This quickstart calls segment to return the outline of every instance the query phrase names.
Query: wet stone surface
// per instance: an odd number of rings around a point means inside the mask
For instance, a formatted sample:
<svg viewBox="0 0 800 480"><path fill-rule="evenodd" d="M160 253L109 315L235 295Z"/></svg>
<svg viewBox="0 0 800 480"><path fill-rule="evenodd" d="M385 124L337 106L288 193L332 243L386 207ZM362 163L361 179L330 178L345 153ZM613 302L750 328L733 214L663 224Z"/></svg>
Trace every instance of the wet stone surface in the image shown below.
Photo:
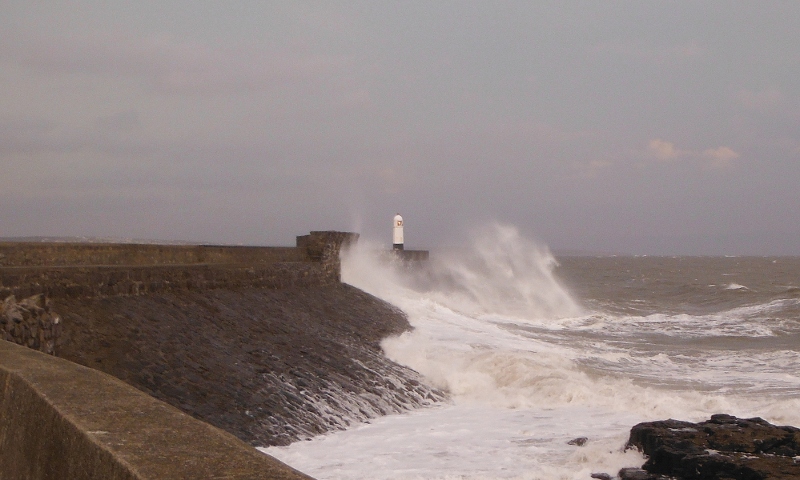
<svg viewBox="0 0 800 480"><path fill-rule="evenodd" d="M217 427L222 428L254 446L283 445L380 416L434 403L445 398L442 393L423 384L417 373L390 361L381 354L380 341L387 336L400 334L410 328L404 314L391 305L346 284L328 286L278 289L250 288L171 292L149 295L90 298L69 298L54 300L54 309L63 316L63 333L58 350L58 356L111 374L143 391Z"/></svg>

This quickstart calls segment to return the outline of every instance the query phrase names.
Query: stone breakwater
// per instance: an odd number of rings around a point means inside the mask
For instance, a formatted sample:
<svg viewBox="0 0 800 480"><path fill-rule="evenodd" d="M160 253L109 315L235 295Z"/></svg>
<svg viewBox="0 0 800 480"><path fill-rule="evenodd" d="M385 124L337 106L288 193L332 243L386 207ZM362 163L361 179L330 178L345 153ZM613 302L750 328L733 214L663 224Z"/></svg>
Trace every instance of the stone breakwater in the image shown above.
<svg viewBox="0 0 800 480"><path fill-rule="evenodd" d="M203 290L251 286L269 289L331 285L340 283L339 250L358 240L358 235L346 232L317 231L297 238L297 247L253 247L189 245L170 246L164 245L43 243L0 243L0 299L12 295L21 298L43 293L49 298L76 298L123 295L140 295L170 291Z"/></svg>
<svg viewBox="0 0 800 480"><path fill-rule="evenodd" d="M379 341L411 329L403 313L387 303L340 282L339 250L358 237L345 232L313 232L297 238L297 247L238 247L78 244L0 244L0 298L6 298L2 318L32 318L48 314L56 327L39 342L40 350L110 374L192 416L231 433L254 446L282 445L381 416L443 401L445 394L424 384L417 373L385 359ZM13 341L36 348L36 341Z"/></svg>
<svg viewBox="0 0 800 480"><path fill-rule="evenodd" d="M273 289L334 285L340 283L340 267L339 252L358 239L358 235L346 232L317 231L297 238L297 247L241 247L237 246L122 244L0 242L0 335L2 339L55 355L62 328L59 316L50 309L51 298L89 298L115 296L135 296L167 292L204 291L223 288L255 287Z"/></svg>

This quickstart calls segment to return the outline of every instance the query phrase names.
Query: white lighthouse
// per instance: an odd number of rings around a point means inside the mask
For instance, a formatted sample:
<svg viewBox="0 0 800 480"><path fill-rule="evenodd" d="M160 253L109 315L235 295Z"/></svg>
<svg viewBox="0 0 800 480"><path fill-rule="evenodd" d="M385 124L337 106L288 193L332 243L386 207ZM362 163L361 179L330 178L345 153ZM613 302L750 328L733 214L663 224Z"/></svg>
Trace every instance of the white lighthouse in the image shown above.
<svg viewBox="0 0 800 480"><path fill-rule="evenodd" d="M399 213L395 215L393 225L393 250L404 250L403 218Z"/></svg>

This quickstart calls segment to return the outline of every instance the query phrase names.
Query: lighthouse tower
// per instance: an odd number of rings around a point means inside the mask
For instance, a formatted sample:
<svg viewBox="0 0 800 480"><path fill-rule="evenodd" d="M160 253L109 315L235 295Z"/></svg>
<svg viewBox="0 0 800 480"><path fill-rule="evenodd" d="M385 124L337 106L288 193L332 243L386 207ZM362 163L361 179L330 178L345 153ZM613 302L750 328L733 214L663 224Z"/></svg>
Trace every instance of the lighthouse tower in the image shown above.
<svg viewBox="0 0 800 480"><path fill-rule="evenodd" d="M395 215L393 225L393 250L404 250L403 220L402 216L399 213Z"/></svg>

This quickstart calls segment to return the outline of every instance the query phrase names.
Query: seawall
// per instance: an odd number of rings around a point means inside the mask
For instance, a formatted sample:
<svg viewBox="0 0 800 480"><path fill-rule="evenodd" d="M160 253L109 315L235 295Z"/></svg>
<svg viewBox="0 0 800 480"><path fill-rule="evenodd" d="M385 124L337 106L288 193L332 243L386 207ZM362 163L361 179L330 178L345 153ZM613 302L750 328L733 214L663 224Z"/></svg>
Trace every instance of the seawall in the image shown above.
<svg viewBox="0 0 800 480"><path fill-rule="evenodd" d="M297 480L310 478L270 457L259 453L233 436L195 419L104 373L7 342L0 342L0 383L2 390L0 401L0 479L16 480L39 479L157 480L164 479L274 479Z"/></svg>
<svg viewBox="0 0 800 480"><path fill-rule="evenodd" d="M102 468L130 470L121 455L96 453L110 449L93 432L111 432L107 427L87 425L111 414L102 407L106 381L96 377L104 372L136 388L134 392L174 413L157 419L162 427L159 434L182 435L184 420L199 419L206 429L219 428L251 446L282 445L384 415L435 403L444 399L443 393L425 385L417 373L384 358L379 341L411 329L402 311L340 281L339 249L356 238L346 232L314 232L298 238L296 248L67 244L0 244L0 294L8 295L0 319L7 339L36 348L31 335L47 340L57 337L51 353L75 363L44 357L73 367L54 367L45 375L25 373L18 358L35 353L2 353L15 346L1 341L0 364L5 387L2 402L16 412L0 418L0 437L1 447L24 451L24 466L2 465L0 480L7 478L285 478L248 473L217 477L183 476L178 464L154 477L47 475L37 463L49 460L50 450L101 458ZM86 423L74 422L49 389L51 383L75 404L101 402L86 413ZM182 455L199 463L206 453L188 448ZM141 462L161 451L145 449L136 454ZM85 385L71 381L81 375L94 379ZM116 442L130 444L127 433L119 433ZM49 412L45 426L38 424L41 412ZM101 466L92 463L84 472L98 472ZM46 319L53 328L41 329ZM26 309L28 314L11 315Z"/></svg>
<svg viewBox="0 0 800 480"><path fill-rule="evenodd" d="M359 235L346 232L317 231L297 238L297 247L240 247L234 246L47 243L0 242L0 299L11 295L22 298L41 293L50 298L70 298L144 294L174 291L245 287L278 288L320 286L340 283L339 251L357 239Z"/></svg>
<svg viewBox="0 0 800 480"><path fill-rule="evenodd" d="M0 242L0 338L51 354L56 352L62 327L59 316L51 308L52 299L91 298L122 296L135 296L173 292L202 291L251 287L266 289L305 288L340 284L340 250L357 241L359 234L330 231L312 231L309 235L297 236L296 247L244 247L236 246L121 244Z"/></svg>
<svg viewBox="0 0 800 480"><path fill-rule="evenodd" d="M424 385L417 373L386 359L379 345L382 339L411 329L403 313L390 305L349 285L341 284L328 286L276 289L248 287L81 299L55 299L52 306L63 318L64 331L57 353L60 357L109 373L149 394L226 431L254 446L283 445L390 413L397 413L441 400L442 394Z"/></svg>

